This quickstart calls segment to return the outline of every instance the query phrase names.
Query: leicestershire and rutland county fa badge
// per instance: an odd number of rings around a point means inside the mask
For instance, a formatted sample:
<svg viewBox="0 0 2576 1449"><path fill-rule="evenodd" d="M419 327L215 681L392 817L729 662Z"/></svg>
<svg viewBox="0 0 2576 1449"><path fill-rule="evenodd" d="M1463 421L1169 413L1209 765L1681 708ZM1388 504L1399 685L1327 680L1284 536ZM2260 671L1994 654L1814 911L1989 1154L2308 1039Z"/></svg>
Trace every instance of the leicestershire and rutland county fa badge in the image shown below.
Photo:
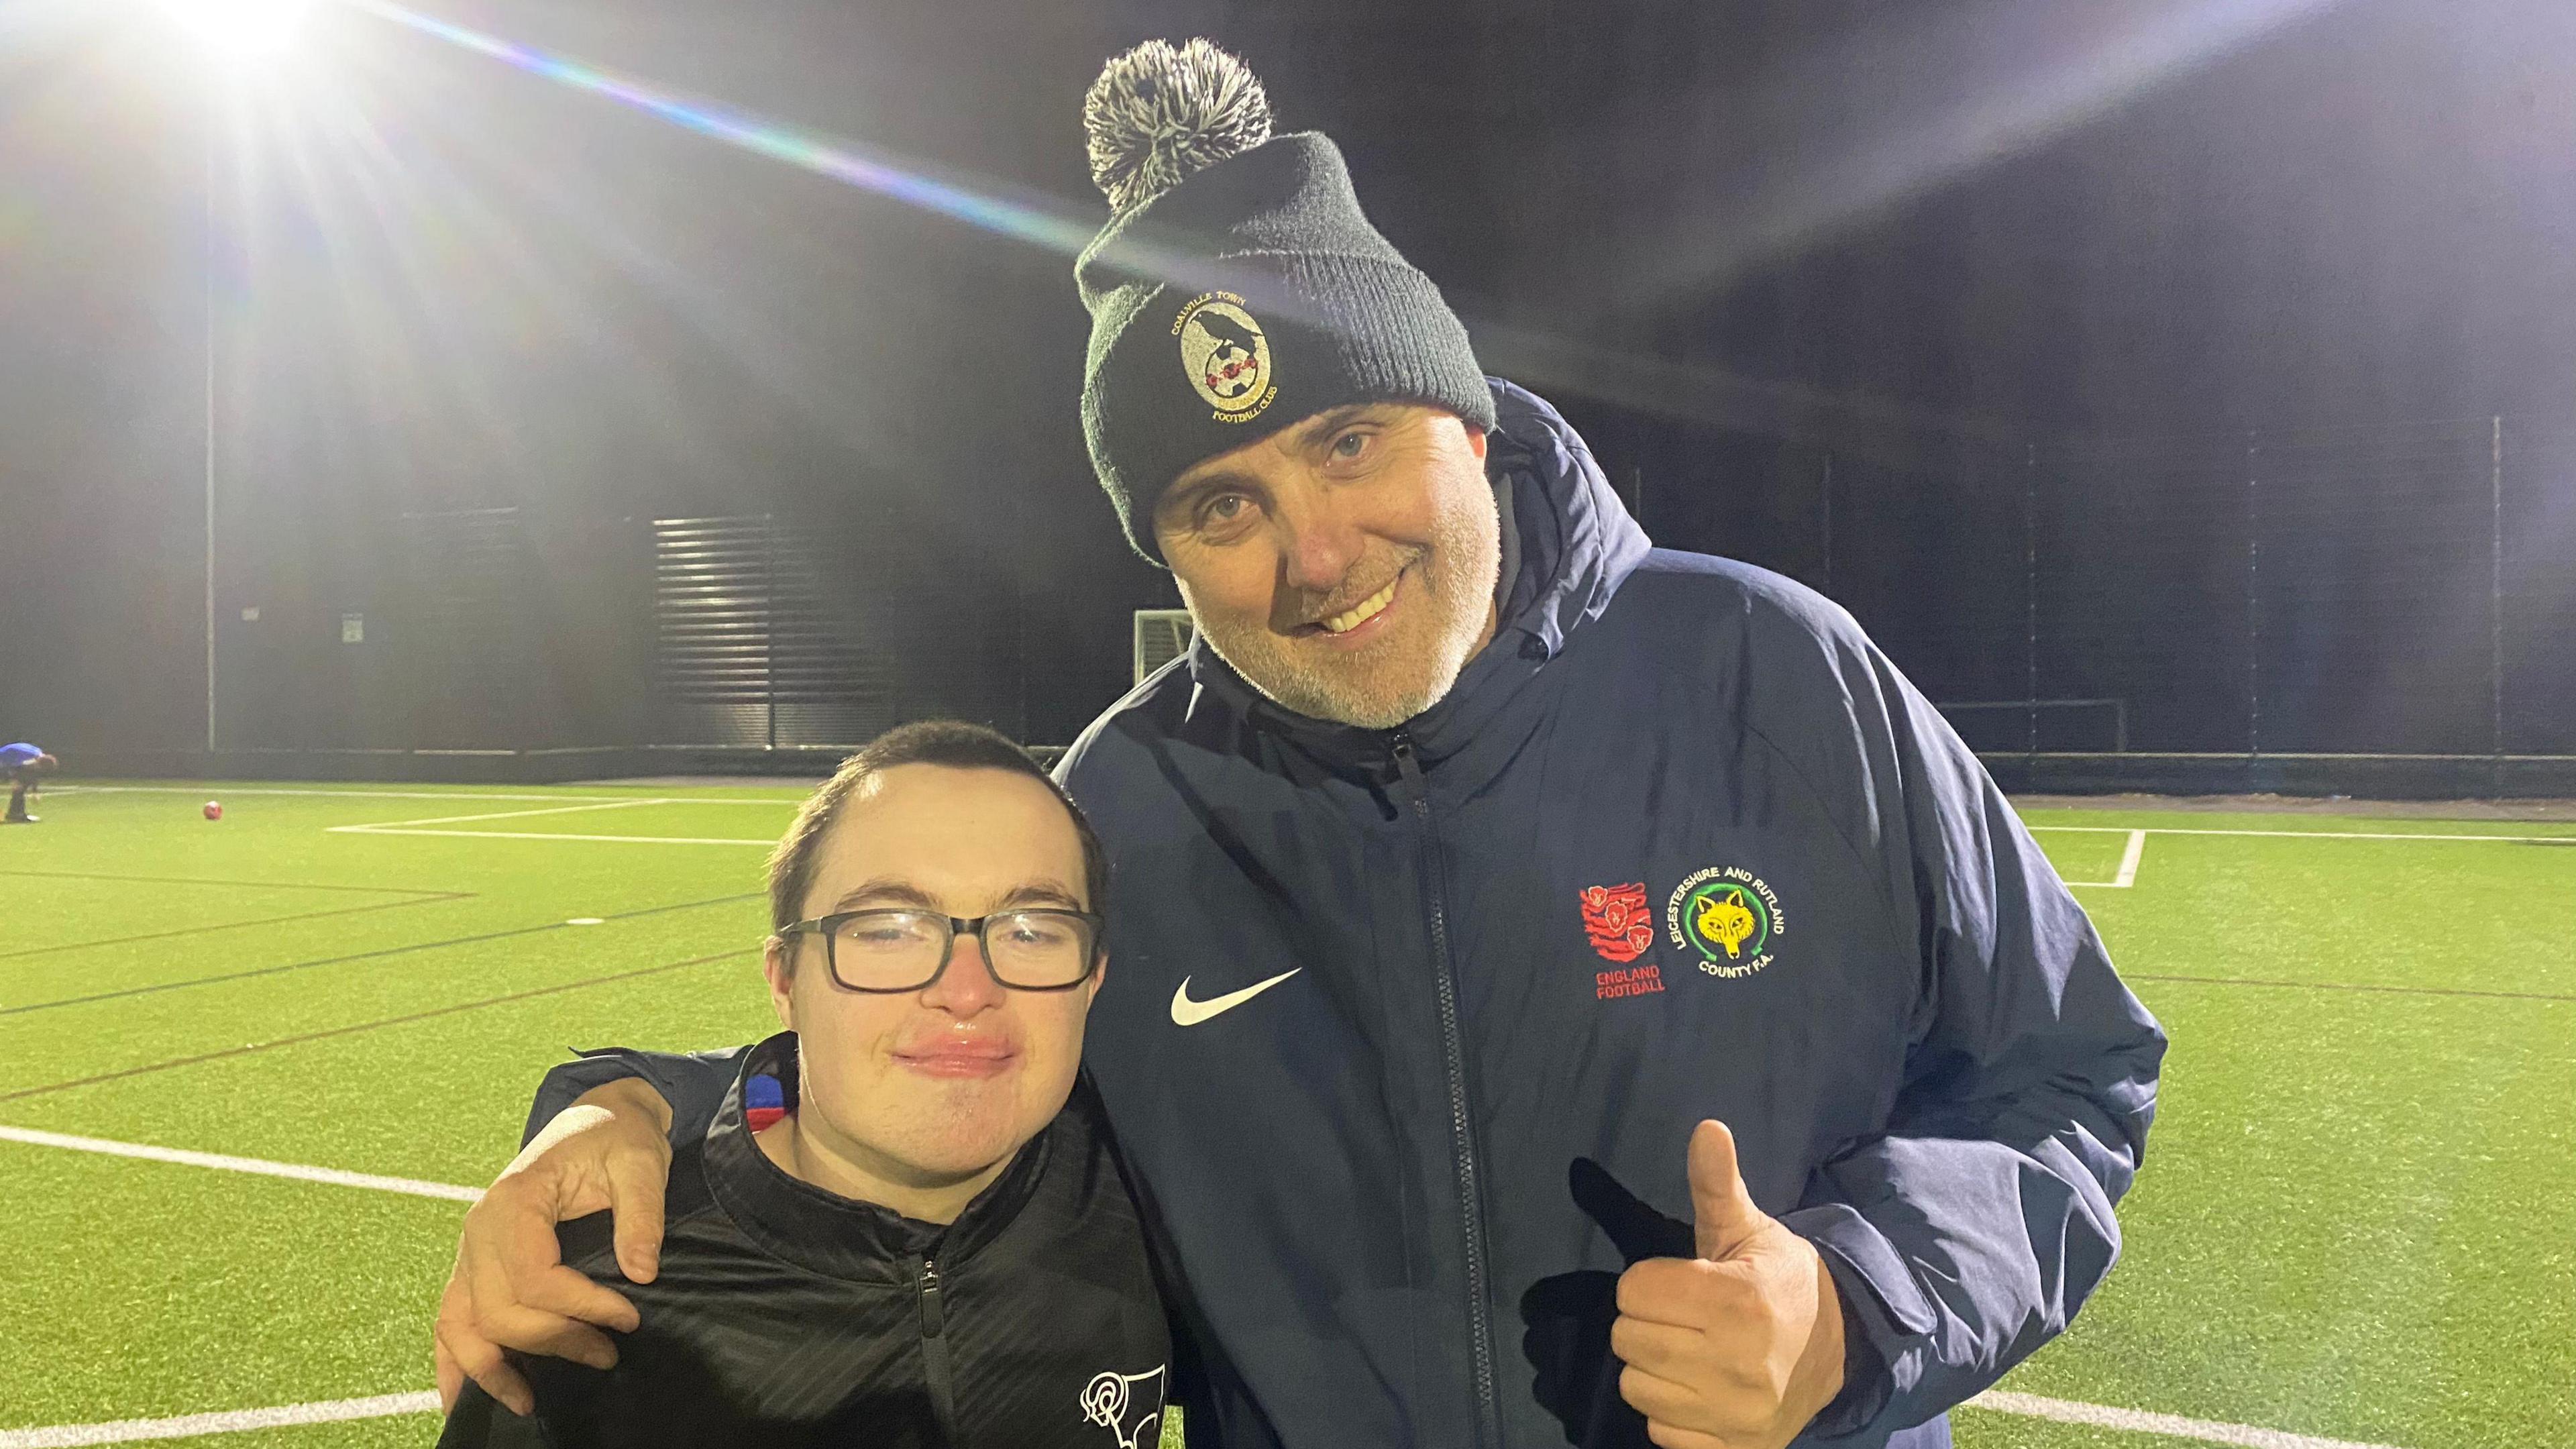
<svg viewBox="0 0 2576 1449"><path fill-rule="evenodd" d="M1261 414L1276 396L1270 347L1266 334L1244 305L1245 299L1228 291L1199 294L1181 310L1171 328L1178 343L1181 363L1193 389L1211 407L1213 420L1228 423L1246 422Z"/></svg>
<svg viewBox="0 0 2576 1449"><path fill-rule="evenodd" d="M1745 977L1758 972L1774 960L1773 949L1787 928L1776 892L1764 880L1739 866L1705 868L1688 876L1669 898L1664 920L1674 948L1697 954L1702 971L1723 978Z"/></svg>

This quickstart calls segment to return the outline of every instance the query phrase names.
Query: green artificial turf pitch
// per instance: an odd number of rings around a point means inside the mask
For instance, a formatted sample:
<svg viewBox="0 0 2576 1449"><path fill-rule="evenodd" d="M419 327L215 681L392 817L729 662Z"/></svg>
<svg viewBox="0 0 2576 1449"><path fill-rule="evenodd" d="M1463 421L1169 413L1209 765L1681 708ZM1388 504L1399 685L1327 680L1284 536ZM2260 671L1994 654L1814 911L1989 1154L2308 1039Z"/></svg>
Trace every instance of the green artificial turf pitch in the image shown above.
<svg viewBox="0 0 2576 1449"><path fill-rule="evenodd" d="M2122 1208L2125 1258L2075 1328L2001 1385L2024 1394L2414 1449L2576 1445L2576 825L2244 814L2041 811L2030 822L2173 1039L2147 1170ZM511 1152L530 1085L569 1048L614 1042L687 1049L747 1040L772 1026L757 967L762 849L787 823L798 789L189 786L53 791L39 827L0 830L0 1125L463 1185L485 1183ZM348 1399L428 1387L428 1320L463 1206L450 1201L0 1141L0 1431ZM2186 1440L1969 1408L1955 1419L1971 1449L2147 1449ZM206 1437L222 1449L428 1443L435 1421L417 1415ZM2148 829L2131 885L2115 886L2135 829Z"/></svg>

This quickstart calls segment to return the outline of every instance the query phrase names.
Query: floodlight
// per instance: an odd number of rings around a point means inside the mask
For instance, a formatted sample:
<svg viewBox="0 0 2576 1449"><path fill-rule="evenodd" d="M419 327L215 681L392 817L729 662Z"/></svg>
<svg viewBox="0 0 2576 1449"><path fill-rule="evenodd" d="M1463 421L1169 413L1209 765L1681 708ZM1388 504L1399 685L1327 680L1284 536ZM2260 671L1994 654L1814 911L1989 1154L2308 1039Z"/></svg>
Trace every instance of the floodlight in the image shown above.
<svg viewBox="0 0 2576 1449"><path fill-rule="evenodd" d="M289 45L312 0L164 0L167 11L217 55L236 64L274 57Z"/></svg>

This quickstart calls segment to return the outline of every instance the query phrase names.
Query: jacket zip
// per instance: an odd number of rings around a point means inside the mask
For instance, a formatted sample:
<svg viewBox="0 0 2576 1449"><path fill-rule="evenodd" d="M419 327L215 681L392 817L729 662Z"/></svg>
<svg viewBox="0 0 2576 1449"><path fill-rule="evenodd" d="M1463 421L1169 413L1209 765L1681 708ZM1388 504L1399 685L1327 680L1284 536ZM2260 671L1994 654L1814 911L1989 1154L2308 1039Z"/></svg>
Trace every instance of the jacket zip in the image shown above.
<svg viewBox="0 0 2576 1449"><path fill-rule="evenodd" d="M920 1261L918 1295L926 1385L943 1444L959 1444L954 1411L954 1395L948 1347L944 1334L944 1314L935 1259L926 1256Z"/></svg>
<svg viewBox="0 0 2576 1449"><path fill-rule="evenodd" d="M1412 792L1415 817L1421 829L1420 849L1424 896L1435 966L1434 977L1451 1119L1454 1164L1460 1191L1472 1359L1477 1401L1478 1443L1500 1445L1501 1436L1487 1276L1485 1227L1481 1211L1480 1170L1474 1153L1453 962L1449 947L1429 795L1411 736L1398 730L1390 743L1398 771Z"/></svg>

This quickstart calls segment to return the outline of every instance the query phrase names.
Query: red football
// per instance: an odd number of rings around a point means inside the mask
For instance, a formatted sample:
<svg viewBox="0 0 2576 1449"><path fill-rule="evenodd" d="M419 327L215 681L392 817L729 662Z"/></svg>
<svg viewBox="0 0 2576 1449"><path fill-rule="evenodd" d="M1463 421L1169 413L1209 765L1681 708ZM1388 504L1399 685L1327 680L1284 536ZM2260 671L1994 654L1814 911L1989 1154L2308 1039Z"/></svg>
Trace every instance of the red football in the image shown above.
<svg viewBox="0 0 2576 1449"><path fill-rule="evenodd" d="M218 801L208 801L203 808L203 815L208 820L219 820L222 815L222 807Z"/></svg>

